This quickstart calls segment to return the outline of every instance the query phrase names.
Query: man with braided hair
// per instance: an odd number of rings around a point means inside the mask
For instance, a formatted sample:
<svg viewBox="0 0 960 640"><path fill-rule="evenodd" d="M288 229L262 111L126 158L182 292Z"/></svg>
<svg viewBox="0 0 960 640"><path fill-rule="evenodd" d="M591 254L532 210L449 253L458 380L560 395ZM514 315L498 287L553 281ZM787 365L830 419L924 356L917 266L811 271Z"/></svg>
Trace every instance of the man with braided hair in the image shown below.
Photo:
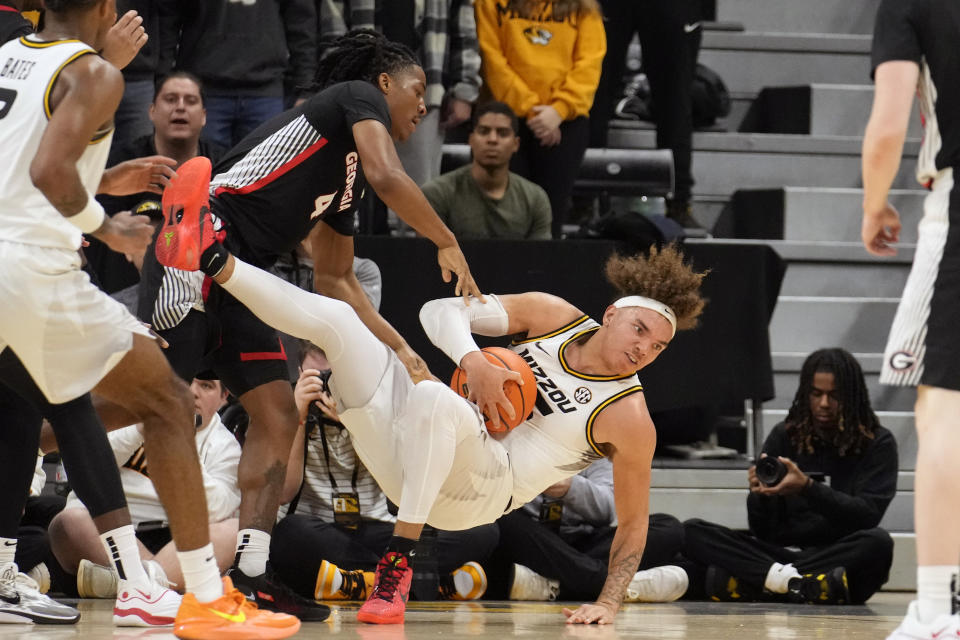
<svg viewBox="0 0 960 640"><path fill-rule="evenodd" d="M702 589L711 599L725 601L773 600L822 604L862 604L886 582L892 561L892 538L878 526L896 491L898 467L897 444L891 433L879 424L871 405L861 368L852 355L841 348L816 350L803 364L799 386L785 421L775 426L765 441L761 458L777 458L785 472L781 479L758 472L755 465L748 470L749 492L747 502L750 532L736 532L720 525L696 519L685 522L685 554L698 564L706 570ZM689 596L700 593L699 579L692 575Z"/></svg>
<svg viewBox="0 0 960 640"><path fill-rule="evenodd" d="M460 530L488 523L530 501L549 486L574 475L604 455L612 458L618 528L611 547L608 574L597 602L564 611L568 623L612 623L640 563L647 534L650 475L656 435L636 373L665 351L678 329L694 327L705 303L698 292L704 273L693 272L677 249L651 250L649 257L613 258L607 264L608 278L623 295L605 309L600 323L561 298L539 292L468 299L450 298L426 302L419 315L429 339L468 373L471 404L434 378L413 382L397 354L377 339L348 304L304 291L231 256L218 242L205 249L222 257L224 266L213 279L265 322L286 333L308 340L325 350L332 372L328 387L358 455L388 497L400 506L394 533L377 567L374 589L358 613L358 620L373 623L402 623L412 577L415 546L425 523L444 530ZM499 427L498 406L512 416L515 411L502 390L506 380L520 381L520 374L488 364L470 334L518 337L511 346L554 391L539 398L531 418L500 437L485 430L481 410ZM189 243L211 224L205 209L186 208L180 226L173 227L177 242Z"/></svg>
<svg viewBox="0 0 960 640"><path fill-rule="evenodd" d="M177 248L173 233L179 209L196 201L211 210L223 245L216 244L199 259L205 274L213 278L225 264L216 250L224 246L256 266L266 268L304 242L313 259L315 291L349 303L375 338L392 348L415 381L429 374L422 360L372 306L353 273L355 215L362 198L371 189L419 233L438 246L438 263L447 282L456 273L458 295L480 295L455 237L440 220L414 182L404 173L393 144L411 136L424 112L425 77L412 52L374 32L352 32L336 41L320 64L313 89L320 92L253 131L217 163L211 181L209 164L199 174L202 184L178 178L164 194L166 225L144 264L141 280L139 316L153 325L171 345L165 352L178 375L189 381L201 370L212 369L246 409L251 419L237 477L242 491L236 563L230 574L235 584L264 608L291 613L305 620L323 620L330 609L299 597L273 578L267 567L270 540L298 418L283 349L276 334L220 287L199 274L164 267L153 258ZM179 168L181 177L191 174L190 161Z"/></svg>

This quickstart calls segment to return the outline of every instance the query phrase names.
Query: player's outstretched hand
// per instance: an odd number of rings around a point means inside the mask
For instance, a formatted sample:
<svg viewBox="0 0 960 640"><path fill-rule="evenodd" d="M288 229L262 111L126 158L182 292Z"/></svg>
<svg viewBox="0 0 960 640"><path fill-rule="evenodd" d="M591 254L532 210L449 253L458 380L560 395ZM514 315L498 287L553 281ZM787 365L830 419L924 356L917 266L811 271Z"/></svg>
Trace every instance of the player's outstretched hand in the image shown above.
<svg viewBox="0 0 960 640"><path fill-rule="evenodd" d="M153 155L121 162L105 171L98 191L116 196L123 196L146 192L161 194L170 181L176 174L174 169L178 163L175 159L160 155Z"/></svg>
<svg viewBox="0 0 960 640"><path fill-rule="evenodd" d="M888 202L883 208L877 211L864 211L861 234L863 243L867 251L875 255L884 256L891 256L896 254L896 249L894 245L898 242L901 226L899 214L895 208Z"/></svg>
<svg viewBox="0 0 960 640"><path fill-rule="evenodd" d="M402 347L396 350L396 354L407 370L414 384L427 380L439 381L429 370L424 360L408 345L404 344Z"/></svg>
<svg viewBox="0 0 960 640"><path fill-rule="evenodd" d="M564 608L563 613L566 617L566 624L611 624L615 621L616 611L608 605L600 603L590 603L582 605L575 610Z"/></svg>
<svg viewBox="0 0 960 640"><path fill-rule="evenodd" d="M126 67L134 58L147 41L148 37L142 24L144 19L134 10L129 10L113 25L107 33L106 40L101 54L103 58L119 69Z"/></svg>
<svg viewBox="0 0 960 640"><path fill-rule="evenodd" d="M513 405L507 397L504 391L504 385L509 379L523 385L522 376L517 372L496 366L487 361L482 352L474 351L465 355L461 361L460 366L466 374L469 391L468 400L477 404L483 414L490 419L494 431L500 430L500 415L497 407L502 407L506 415L512 420L517 416Z"/></svg>
<svg viewBox="0 0 960 640"><path fill-rule="evenodd" d="M128 211L122 211L111 217L106 217L102 226L92 235L104 243L111 249L119 253L130 254L143 254L153 238L154 229L147 216L132 214Z"/></svg>
<svg viewBox="0 0 960 640"><path fill-rule="evenodd" d="M469 305L471 296L484 303L485 299L474 280L461 249L457 244L450 247L438 249L438 262L441 268L444 282L450 282L454 273L457 278L455 294L464 298L465 304Z"/></svg>

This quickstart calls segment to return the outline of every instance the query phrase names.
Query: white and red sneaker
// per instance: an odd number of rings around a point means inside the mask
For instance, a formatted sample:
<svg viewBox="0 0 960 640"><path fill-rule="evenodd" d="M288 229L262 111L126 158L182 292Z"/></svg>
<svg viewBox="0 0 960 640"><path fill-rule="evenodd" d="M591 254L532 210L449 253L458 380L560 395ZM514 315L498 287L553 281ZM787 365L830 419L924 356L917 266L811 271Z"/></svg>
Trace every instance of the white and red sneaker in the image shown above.
<svg viewBox="0 0 960 640"><path fill-rule="evenodd" d="M113 619L115 626L131 626L148 627L173 625L176 615L181 603L182 596L171 589L160 565L154 562L145 562L144 567L150 580L146 585L124 580L119 581Z"/></svg>

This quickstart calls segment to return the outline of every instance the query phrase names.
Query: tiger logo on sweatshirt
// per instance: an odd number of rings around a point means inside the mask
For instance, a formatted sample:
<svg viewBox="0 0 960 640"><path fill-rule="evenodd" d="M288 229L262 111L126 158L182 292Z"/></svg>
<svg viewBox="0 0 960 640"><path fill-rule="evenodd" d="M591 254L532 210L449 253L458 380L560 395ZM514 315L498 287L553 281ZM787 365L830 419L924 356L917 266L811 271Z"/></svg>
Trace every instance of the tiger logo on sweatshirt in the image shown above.
<svg viewBox="0 0 960 640"><path fill-rule="evenodd" d="M541 27L531 26L524 29L523 34L532 44L545 46L548 45L553 36L551 32Z"/></svg>

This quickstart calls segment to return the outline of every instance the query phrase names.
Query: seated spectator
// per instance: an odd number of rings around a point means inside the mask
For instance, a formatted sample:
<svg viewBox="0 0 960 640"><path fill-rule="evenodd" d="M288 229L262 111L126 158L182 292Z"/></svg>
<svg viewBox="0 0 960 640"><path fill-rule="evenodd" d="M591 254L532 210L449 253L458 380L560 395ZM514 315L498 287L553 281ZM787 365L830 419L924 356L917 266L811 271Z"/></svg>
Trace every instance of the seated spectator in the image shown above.
<svg viewBox="0 0 960 640"><path fill-rule="evenodd" d="M236 513L240 503L240 490L236 479L241 450L233 435L222 425L217 411L225 404L227 392L218 380L196 379L191 383L195 404L197 430L196 439L210 520L210 536L221 572L229 568L233 560L238 524ZM117 462L142 558L150 576L162 584L166 582L182 592L184 583L164 509L150 479L141 425L134 425L108 433ZM94 523L83 504L71 493L66 508L50 522L50 541L54 554L66 573L77 575L77 586L80 597L114 597L117 586L117 574L106 567L109 563Z"/></svg>
<svg viewBox="0 0 960 640"><path fill-rule="evenodd" d="M551 235L551 217L550 202L543 188L509 170L510 161L519 148L518 119L507 105L501 102L489 102L477 108L469 141L472 153L471 163L435 178L422 187L424 194L439 216L458 238L490 238L549 239Z"/></svg>
<svg viewBox="0 0 960 640"><path fill-rule="evenodd" d="M492 561L487 566L489 584L487 598L519 600L595 600L600 595L607 576L607 561L617 525L613 486L613 466L609 459L601 458L576 475L554 485L522 508L499 518L500 543ZM677 519L665 514L651 514L645 548L636 573L627 590L626 602L667 602L679 598L687 589L687 576L681 568L668 565L683 548L683 527Z"/></svg>
<svg viewBox="0 0 960 640"><path fill-rule="evenodd" d="M570 198L589 140L588 116L600 78L606 46L603 18L596 0L475 0L476 25L485 83L493 98L505 102L521 120L519 150L512 162L513 169L543 187L550 198L553 236L560 239L570 206Z"/></svg>
<svg viewBox="0 0 960 640"><path fill-rule="evenodd" d="M284 517L274 528L270 553L271 565L285 583L303 596L323 600L339 599L364 600L373 584L373 573L383 549L391 538L396 519L388 507L388 500L355 451L348 431L339 422L334 404L326 390L329 368L323 351L312 343L301 341L301 373L295 389L295 397L301 420L288 465L288 476L302 479ZM433 599L438 596L454 599L473 599L481 596L486 585L486 577L478 561L483 561L497 545L498 529L491 524L463 531L437 533L435 545L440 592L419 599Z"/></svg>
<svg viewBox="0 0 960 640"><path fill-rule="evenodd" d="M109 215L125 210L160 218L160 195L172 171L187 160L197 156L205 156L216 162L227 149L200 137L206 118L203 91L201 81L190 73L179 71L166 76L158 82L148 113L154 132L124 145L113 144L107 166L112 168L122 163L139 162L150 190L119 196L98 196L99 200ZM143 257L135 256L127 257L112 251L96 239L88 238L90 245L84 249L90 270L103 290L112 294L139 282L139 268Z"/></svg>
<svg viewBox="0 0 960 640"><path fill-rule="evenodd" d="M805 360L800 376L800 383L786 420L775 426L764 444L760 462L748 470L749 493L747 500L749 531L741 532L695 518L685 523L685 555L699 565L698 576L704 572L703 585L691 574L691 596L699 595L701 587L707 597L722 601L776 600L825 604L860 604L867 600L886 582L892 561L893 542L889 534L878 526L896 491L898 468L897 444L891 433L880 425L873 411L860 366L849 352L837 348L817 350ZM782 465L782 477L774 470Z"/></svg>
<svg viewBox="0 0 960 640"><path fill-rule="evenodd" d="M18 531L18 543L15 555L15 562L22 573L30 577L36 584L36 589L41 593L47 593L51 583L50 565L53 565L47 530L52 519L64 508L65 500L62 496L54 494L42 495L46 480L46 474L43 468L43 456L41 452L37 459L34 475L27 501Z"/></svg>

